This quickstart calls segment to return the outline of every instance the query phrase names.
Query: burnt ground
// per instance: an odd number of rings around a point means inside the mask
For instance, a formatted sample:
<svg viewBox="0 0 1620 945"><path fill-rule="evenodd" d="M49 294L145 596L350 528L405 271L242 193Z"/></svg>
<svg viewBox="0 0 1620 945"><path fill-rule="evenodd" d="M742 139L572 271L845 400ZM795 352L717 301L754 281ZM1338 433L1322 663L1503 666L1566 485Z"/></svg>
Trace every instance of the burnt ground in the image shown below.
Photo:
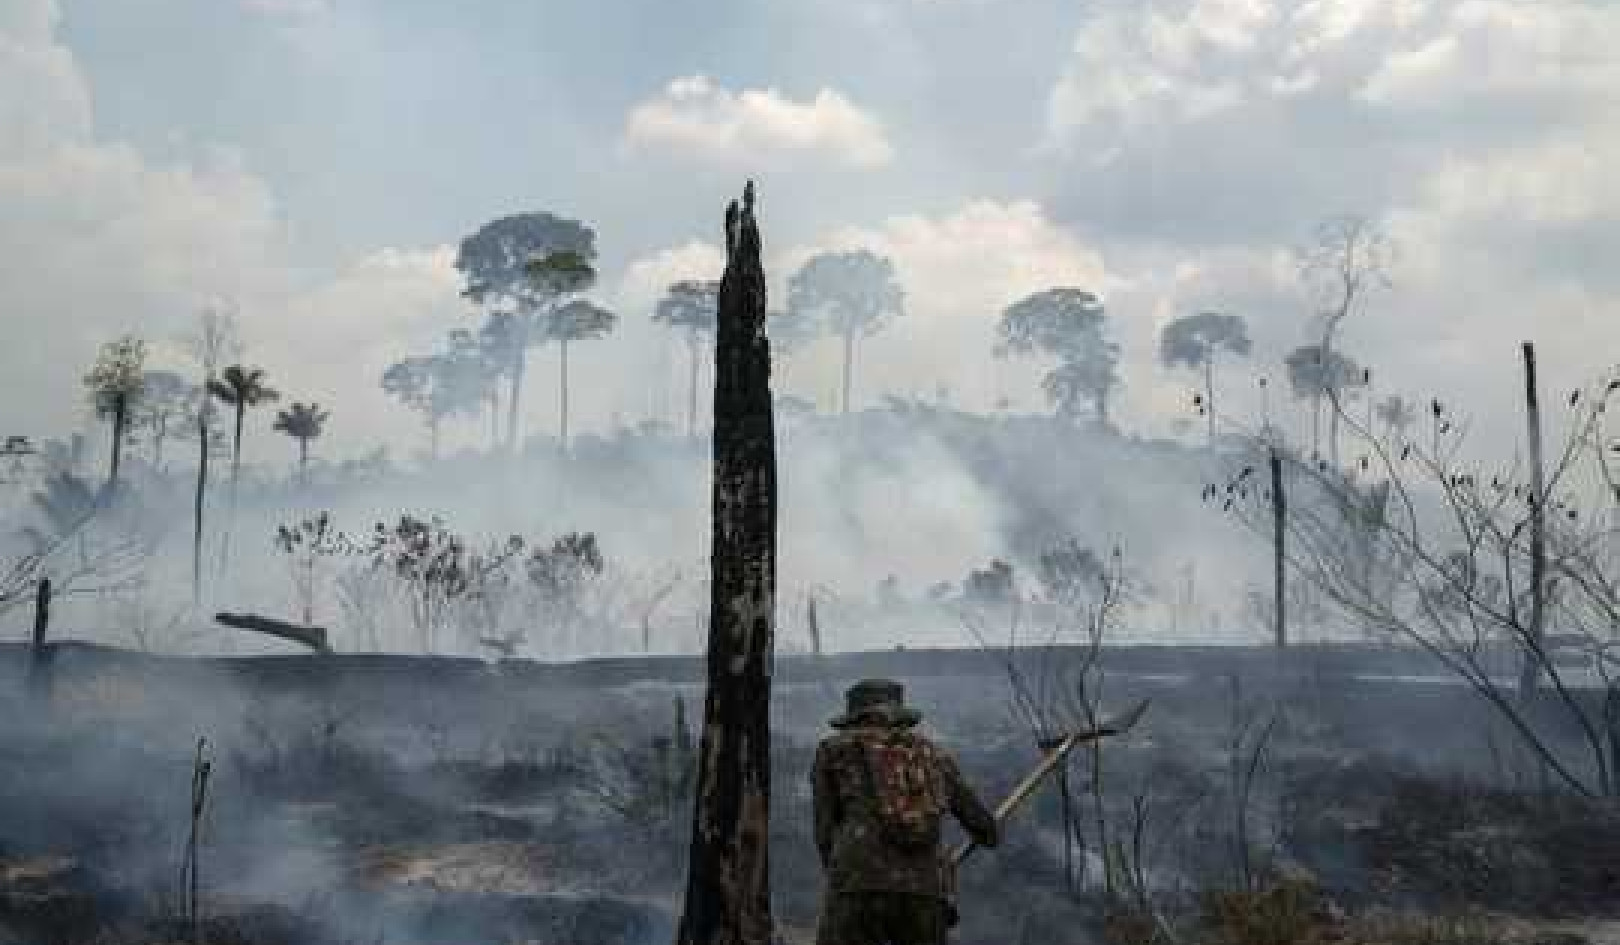
<svg viewBox="0 0 1620 945"><path fill-rule="evenodd" d="M678 699L690 719L700 711L696 660L651 658L550 665L386 656L177 659L66 645L54 655L49 702L25 697L21 649L0 648L0 945L148 945L193 940L180 897L196 739L205 736L212 769L199 849L203 939L216 945L409 945L669 942L685 863L687 741L676 729ZM963 873L963 943L1143 942L1123 904L1139 904L1188 942L1620 942L1609 924L1620 918L1620 816L1613 802L1580 799L1550 783L1466 689L1421 678L1428 670L1410 657L1347 651L1292 654L1284 664L1265 650L1130 650L1109 653L1104 706L1153 700L1140 729L1101 751L1102 810L1092 792L1095 757L1077 757L1070 774L1078 839L1067 875L1059 793L1050 788L1010 827L1004 848L974 859ZM809 941L820 885L809 835L808 763L844 683L864 674L896 674L986 797L1000 797L1035 760L1032 736L1012 712L1003 669L984 653L911 652L781 661L777 682L773 868L777 915L786 941ZM1265 733L1247 804L1235 784ZM1115 864L1117 897L1104 897L1104 859Z"/></svg>

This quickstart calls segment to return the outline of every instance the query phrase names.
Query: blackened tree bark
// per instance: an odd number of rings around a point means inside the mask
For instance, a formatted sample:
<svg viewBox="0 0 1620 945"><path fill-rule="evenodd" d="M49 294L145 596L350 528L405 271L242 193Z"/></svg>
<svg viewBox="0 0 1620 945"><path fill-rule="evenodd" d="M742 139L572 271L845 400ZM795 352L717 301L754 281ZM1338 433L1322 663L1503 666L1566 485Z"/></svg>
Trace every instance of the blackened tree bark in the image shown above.
<svg viewBox="0 0 1620 945"><path fill-rule="evenodd" d="M749 181L740 207L733 201L726 213L727 263L719 291L715 365L710 622L707 659L707 687L685 901L677 938L678 945L769 945L773 936L769 891L770 705L774 625L776 482L769 348L765 330L766 288L753 205L753 184Z"/></svg>
<svg viewBox="0 0 1620 945"><path fill-rule="evenodd" d="M1525 642L1519 684L1521 698L1528 699L1533 696L1540 677L1542 661L1545 657L1544 638L1546 584L1545 572L1546 552L1544 505L1548 498L1546 491L1535 354L1532 342L1523 342L1522 347L1526 408L1527 437L1530 468L1530 581L1531 609Z"/></svg>
<svg viewBox="0 0 1620 945"><path fill-rule="evenodd" d="M208 471L210 426L209 422L210 406L205 393L204 401L199 407L197 417L198 429L199 455L193 505L194 531L193 537L192 578L194 604L200 605L202 597L202 562L204 538L204 517Z"/></svg>
<svg viewBox="0 0 1620 945"><path fill-rule="evenodd" d="M36 590L35 610L27 685L30 696L37 701L47 699L49 694L48 674L50 653L47 648L47 636L50 618L50 606L52 598L52 585L49 578L43 578L38 583Z"/></svg>
<svg viewBox="0 0 1620 945"><path fill-rule="evenodd" d="M1274 567L1274 641L1277 648L1286 648L1287 642L1285 565L1286 555L1286 499L1281 460L1276 448L1271 448L1269 455L1269 462L1273 519Z"/></svg>
<svg viewBox="0 0 1620 945"><path fill-rule="evenodd" d="M124 437L127 420L128 402L129 398L127 394L120 392L114 395L113 402L112 440L109 477L107 487L109 494L117 487L120 471Z"/></svg>

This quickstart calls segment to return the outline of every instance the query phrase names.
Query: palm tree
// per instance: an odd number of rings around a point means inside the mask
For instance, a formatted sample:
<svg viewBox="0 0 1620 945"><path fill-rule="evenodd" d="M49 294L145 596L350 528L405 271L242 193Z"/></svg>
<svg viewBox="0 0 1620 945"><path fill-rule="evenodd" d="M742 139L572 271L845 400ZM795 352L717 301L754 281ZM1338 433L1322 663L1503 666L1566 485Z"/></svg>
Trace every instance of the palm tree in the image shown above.
<svg viewBox="0 0 1620 945"><path fill-rule="evenodd" d="M230 520L234 522L237 506L241 451L245 413L249 408L277 400L280 394L264 384L265 370L258 368L252 368L237 364L225 368L218 378L210 378L206 383L211 396L234 408L234 432L232 442L232 458L230 500ZM222 561L228 560L230 527L228 522L221 554Z"/></svg>
<svg viewBox="0 0 1620 945"><path fill-rule="evenodd" d="M250 368L240 365L233 365L223 369L220 377L208 380L208 388L212 396L233 407L235 412L235 421L232 448L232 489L234 494L239 477L241 450L245 413L250 408L274 401L279 398L279 393L264 384L265 370L258 368Z"/></svg>
<svg viewBox="0 0 1620 945"><path fill-rule="evenodd" d="M329 419L330 413L320 409L317 403L306 404L295 402L290 407L279 412L274 423L274 428L297 440L299 444L299 473L301 482L307 486L307 467L309 442L322 434L325 422Z"/></svg>

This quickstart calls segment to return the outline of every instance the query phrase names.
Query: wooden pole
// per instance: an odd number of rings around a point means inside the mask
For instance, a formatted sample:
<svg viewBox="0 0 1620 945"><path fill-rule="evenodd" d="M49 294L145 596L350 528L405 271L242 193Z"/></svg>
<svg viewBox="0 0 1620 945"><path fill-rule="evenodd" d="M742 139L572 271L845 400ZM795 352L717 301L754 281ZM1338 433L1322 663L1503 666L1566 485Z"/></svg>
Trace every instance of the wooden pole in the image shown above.
<svg viewBox="0 0 1620 945"><path fill-rule="evenodd" d="M47 646L47 635L50 617L50 606L52 595L52 584L49 578L43 578L38 582L35 601L35 609L28 677L28 692L36 700L49 698L49 658Z"/></svg>
<svg viewBox="0 0 1620 945"><path fill-rule="evenodd" d="M1547 500L1544 469L1535 354L1533 343L1527 341L1522 343L1530 475L1530 575L1531 609L1519 684L1521 698L1528 699L1534 692L1540 676L1545 620L1545 505Z"/></svg>
<svg viewBox="0 0 1620 945"><path fill-rule="evenodd" d="M676 940L679 945L770 945L773 939L769 876L770 724L776 558L776 471L768 340L765 333L766 287L754 210L754 189L749 181L740 206L733 201L726 213L727 262L719 293L715 364L710 612L707 651L707 685L684 904Z"/></svg>
<svg viewBox="0 0 1620 945"><path fill-rule="evenodd" d="M1285 575L1286 541L1286 499L1283 479L1281 457L1274 446L1269 453L1273 522L1274 564L1274 635L1276 648L1282 649L1288 645L1286 616Z"/></svg>

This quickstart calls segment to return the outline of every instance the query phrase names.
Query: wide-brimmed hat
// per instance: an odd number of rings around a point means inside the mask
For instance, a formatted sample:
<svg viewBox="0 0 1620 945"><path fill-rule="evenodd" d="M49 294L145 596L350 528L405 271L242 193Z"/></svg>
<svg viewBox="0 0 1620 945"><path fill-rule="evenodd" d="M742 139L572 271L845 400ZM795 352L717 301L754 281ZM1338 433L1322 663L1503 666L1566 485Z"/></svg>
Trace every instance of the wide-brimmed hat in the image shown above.
<svg viewBox="0 0 1620 945"><path fill-rule="evenodd" d="M843 714L828 721L832 727L842 728L875 722L898 727L910 727L921 721L921 713L905 705L904 687L898 682L887 679L866 679L856 683L846 691L846 708Z"/></svg>

